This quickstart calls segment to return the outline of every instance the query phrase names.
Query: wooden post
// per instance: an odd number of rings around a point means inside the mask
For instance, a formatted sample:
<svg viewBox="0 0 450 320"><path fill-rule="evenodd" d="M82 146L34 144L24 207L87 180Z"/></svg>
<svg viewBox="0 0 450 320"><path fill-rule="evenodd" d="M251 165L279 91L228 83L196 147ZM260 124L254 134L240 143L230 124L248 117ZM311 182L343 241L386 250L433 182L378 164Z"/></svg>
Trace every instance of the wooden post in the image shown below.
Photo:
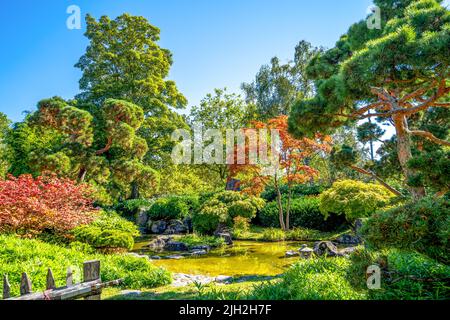
<svg viewBox="0 0 450 320"><path fill-rule="evenodd" d="M92 261L88 261L84 263L83 268L83 280L84 282L88 282L92 281L99 280L101 279L100 272L100 261L96 260ZM87 300L101 300L101 289L99 289L99 291L97 295L90 296L85 298Z"/></svg>
<svg viewBox="0 0 450 320"><path fill-rule="evenodd" d="M3 280L3 299L7 299L10 298L10 294L11 290L7 275L4 275Z"/></svg>
<svg viewBox="0 0 450 320"><path fill-rule="evenodd" d="M20 289L20 294L22 295L26 295L32 293L32 286L31 281L26 272L22 274Z"/></svg>
<svg viewBox="0 0 450 320"><path fill-rule="evenodd" d="M54 277L51 269L49 267L46 279L46 289L48 290L52 290L56 289L56 287Z"/></svg>
<svg viewBox="0 0 450 320"><path fill-rule="evenodd" d="M70 267L67 269L66 280L66 286L69 287L73 286L73 273Z"/></svg>

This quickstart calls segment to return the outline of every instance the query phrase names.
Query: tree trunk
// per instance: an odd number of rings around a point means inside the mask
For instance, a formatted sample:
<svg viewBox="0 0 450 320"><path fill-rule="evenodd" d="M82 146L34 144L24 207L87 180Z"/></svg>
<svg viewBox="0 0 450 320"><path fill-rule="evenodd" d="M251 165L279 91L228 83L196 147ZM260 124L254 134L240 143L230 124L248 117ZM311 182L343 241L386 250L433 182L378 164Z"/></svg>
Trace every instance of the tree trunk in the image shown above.
<svg viewBox="0 0 450 320"><path fill-rule="evenodd" d="M396 114L392 116L392 118L396 130L397 140L397 144L398 158L402 168L404 175L407 180L414 175L415 171L410 169L407 164L410 159L412 158L410 137L408 133L408 128L407 119L404 115L400 114ZM409 187L409 188L414 199L420 199L426 195L425 188L423 187Z"/></svg>
<svg viewBox="0 0 450 320"><path fill-rule="evenodd" d="M278 183L277 176L275 176L275 187L277 194L277 201L279 212L279 218L280 226L282 230L285 230L286 228L284 221L283 207L282 204L282 197L280 189Z"/></svg>
<svg viewBox="0 0 450 320"><path fill-rule="evenodd" d="M139 199L139 187L137 183L136 182L132 182L131 187L131 194L130 199Z"/></svg>
<svg viewBox="0 0 450 320"><path fill-rule="evenodd" d="M398 196L403 196L403 194L399 191L394 188L387 183L376 175L376 174L368 170L366 170L362 168L360 168L354 165L350 165L349 167L354 170L360 173L371 176L373 178L376 180L387 189L393 193Z"/></svg>
<svg viewBox="0 0 450 320"><path fill-rule="evenodd" d="M85 179L87 172L86 168L84 167L82 167L79 172L78 177L78 181L79 183L83 183Z"/></svg>
<svg viewBox="0 0 450 320"><path fill-rule="evenodd" d="M286 210L286 218L285 229L287 232L290 228L290 213L291 201L292 195L291 186L289 186L288 199Z"/></svg>

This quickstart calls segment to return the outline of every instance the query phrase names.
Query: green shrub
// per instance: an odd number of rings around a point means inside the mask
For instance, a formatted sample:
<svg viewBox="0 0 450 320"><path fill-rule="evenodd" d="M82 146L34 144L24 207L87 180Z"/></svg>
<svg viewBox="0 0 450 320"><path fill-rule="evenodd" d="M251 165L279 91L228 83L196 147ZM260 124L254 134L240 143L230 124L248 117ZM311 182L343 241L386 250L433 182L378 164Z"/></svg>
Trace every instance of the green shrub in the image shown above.
<svg viewBox="0 0 450 320"><path fill-rule="evenodd" d="M76 241L88 244L93 247L99 249L125 249L129 250L133 248L134 244L134 237L139 235L139 232L136 226L132 223L121 217L116 213L112 211L107 212L103 211L99 219L90 224L77 227L72 232Z"/></svg>
<svg viewBox="0 0 450 320"><path fill-rule="evenodd" d="M172 196L174 197L161 198L155 201L155 202L150 208L148 214L151 220L164 220L179 219L183 219L197 211L199 206L198 198L193 196Z"/></svg>
<svg viewBox="0 0 450 320"><path fill-rule="evenodd" d="M334 213L340 215L345 215L346 218L350 223L359 218L367 217L374 213L378 209L387 205L394 195L385 188L379 185L351 180L345 180L341 181L335 182L331 188L323 192L320 196L320 209L326 218L329 214Z"/></svg>
<svg viewBox="0 0 450 320"><path fill-rule="evenodd" d="M73 248L67 248L60 245L55 245L32 239L22 239L14 235L0 235L0 274L7 274L10 281L13 296L18 296L22 271L27 273L33 281L33 292L45 291L47 269L52 268L57 287L65 285L67 268L71 266L74 271L74 279L80 282L82 275L83 262L91 260L101 260L101 276L103 281L111 281L117 279L123 279L123 287L135 289L151 288L168 284L172 281L170 273L164 269L153 266L148 260L127 255L117 254L106 255L97 253L85 252L86 246L75 243Z"/></svg>
<svg viewBox="0 0 450 320"><path fill-rule="evenodd" d="M275 241L273 242L280 241L284 241L286 238L286 232L282 231L284 230L273 228L267 228L269 229L265 229L262 234L261 239L265 241Z"/></svg>
<svg viewBox="0 0 450 320"><path fill-rule="evenodd" d="M211 196L202 206L200 210L193 215L192 220L194 229L199 233L210 234L214 232L220 224L223 224L231 227L235 217L242 217L248 219L254 218L256 214L264 205L264 200L237 192L231 191L224 191Z"/></svg>
<svg viewBox="0 0 450 320"><path fill-rule="evenodd" d="M211 200L205 203L200 211L193 215L192 220L193 225L195 230L196 231L202 234L210 234L215 231L220 224L229 224L230 222L228 213L228 209L226 205L218 200Z"/></svg>
<svg viewBox="0 0 450 320"><path fill-rule="evenodd" d="M294 198L305 196L316 196L320 194L327 189L325 186L317 184L299 184L293 186L291 191ZM277 192L273 185L268 185L265 189L261 194L261 198L269 202L275 201L277 197ZM288 185L281 185L280 190L282 196L288 196Z"/></svg>
<svg viewBox="0 0 450 320"><path fill-rule="evenodd" d="M300 198L295 198L291 200L290 219L290 225L293 227L297 227L327 231L335 230L340 226L345 223L345 219L332 213L326 221L319 208L319 199L316 197L302 197ZM280 227L278 206L277 202L270 202L260 212L258 216L259 222L266 227ZM287 202L286 199L283 199L283 207L285 211Z"/></svg>
<svg viewBox="0 0 450 320"><path fill-rule="evenodd" d="M191 235L186 235L179 238L178 241L185 243L190 249L193 247L201 245L207 245L211 247L220 247L225 245L224 239L220 237L210 236L206 236L195 234L189 234Z"/></svg>
<svg viewBox="0 0 450 320"><path fill-rule="evenodd" d="M428 197L416 202L410 202L398 207L387 210L380 210L366 221L363 227L362 231L367 242L372 245L379 248L384 247L394 247L408 249L414 249L441 261L448 263L449 261L450 219L450 204L448 198L438 198Z"/></svg>
<svg viewBox="0 0 450 320"><path fill-rule="evenodd" d="M317 259L301 260L288 270L283 276L282 280L278 283L268 283L255 286L255 288L249 295L248 299L263 300L358 300L367 298L365 293L355 290L346 279L346 272L350 262L344 258L335 258L331 259L323 258Z"/></svg>
<svg viewBox="0 0 450 320"><path fill-rule="evenodd" d="M116 205L114 209L122 215L129 217L131 217L137 214L139 209L144 208L148 209L149 208L150 208L153 203L152 201L144 199L130 199L132 200L127 200L120 202Z"/></svg>
<svg viewBox="0 0 450 320"><path fill-rule="evenodd" d="M378 265L382 270L380 290L369 290L368 294L371 299L391 300L444 299L448 299L450 292L447 280L450 276L450 267L442 264L426 256L416 252L407 250L391 249L385 249L381 251L373 251L360 248L350 256L351 262L347 272L347 278L354 287L361 289L367 289L366 278L366 271L369 266L374 265Z"/></svg>

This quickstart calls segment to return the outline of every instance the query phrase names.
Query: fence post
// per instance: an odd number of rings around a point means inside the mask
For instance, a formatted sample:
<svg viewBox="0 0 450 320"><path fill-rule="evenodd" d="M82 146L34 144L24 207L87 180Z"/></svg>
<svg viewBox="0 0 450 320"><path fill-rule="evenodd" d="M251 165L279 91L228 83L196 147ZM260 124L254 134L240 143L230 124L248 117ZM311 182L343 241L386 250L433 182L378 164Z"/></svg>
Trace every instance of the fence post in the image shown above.
<svg viewBox="0 0 450 320"><path fill-rule="evenodd" d="M4 275L3 280L3 299L7 299L10 298L10 294L11 290L7 275Z"/></svg>
<svg viewBox="0 0 450 320"><path fill-rule="evenodd" d="M26 295L32 293L32 286L31 281L27 274L27 273L24 272L22 275L20 289L20 294L22 295Z"/></svg>
<svg viewBox="0 0 450 320"><path fill-rule="evenodd" d="M56 289L56 287L54 277L51 269L49 267L46 279L46 290L52 290Z"/></svg>
<svg viewBox="0 0 450 320"><path fill-rule="evenodd" d="M66 286L69 287L73 286L73 273L71 268L70 266L67 270L66 279Z"/></svg>
<svg viewBox="0 0 450 320"><path fill-rule="evenodd" d="M84 262L83 269L83 280L84 282L88 282L98 280L100 280L100 261L96 260L92 261L90 261ZM99 294L91 296L85 298L85 300L101 300L101 290L100 288Z"/></svg>

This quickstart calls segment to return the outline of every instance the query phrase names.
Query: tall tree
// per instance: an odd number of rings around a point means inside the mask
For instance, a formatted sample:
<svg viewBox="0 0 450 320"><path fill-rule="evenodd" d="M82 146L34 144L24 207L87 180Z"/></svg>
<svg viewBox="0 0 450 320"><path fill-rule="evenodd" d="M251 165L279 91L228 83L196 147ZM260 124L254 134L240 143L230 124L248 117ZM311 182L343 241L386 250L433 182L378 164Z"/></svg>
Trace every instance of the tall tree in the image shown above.
<svg viewBox="0 0 450 320"><path fill-rule="evenodd" d="M100 106L108 98L120 99L132 102L142 107L145 113L157 115L166 112L168 107L183 108L187 103L186 99L178 90L174 82L166 79L173 61L171 52L160 47L157 43L160 39L160 30L148 22L145 18L124 14L113 20L106 16L102 16L97 22L90 14L86 18L87 30L85 34L90 42L86 52L75 66L83 72L79 87L84 91L76 99L90 101Z"/></svg>
<svg viewBox="0 0 450 320"><path fill-rule="evenodd" d="M315 57L308 69L309 75L316 80L317 94L314 98L297 102L293 108L290 119L290 130L297 136L310 135L318 130L326 132L349 122L375 117L386 119L391 122L396 131L397 153L404 176L408 182L414 181L418 171L407 164L412 158L412 145L411 138L415 137L445 146L450 145L447 139L448 131L444 138L439 138L430 132L412 127L410 119L427 113L436 108L450 108L449 95L450 91L449 80L450 57L447 52L450 45L450 12L440 5L440 1L432 0L399 1L385 0L377 0L376 4L388 10L392 10L382 30L362 33L366 21L356 24L337 42L335 47ZM410 183L410 191L414 198L420 198L426 193L423 186Z"/></svg>
<svg viewBox="0 0 450 320"><path fill-rule="evenodd" d="M6 141L6 137L7 137L10 130L9 126L11 122L10 121L5 114L4 114L0 112L0 178L4 178L9 168L9 154L10 152L7 145Z"/></svg>
<svg viewBox="0 0 450 320"><path fill-rule="evenodd" d="M307 65L319 50L306 41L300 41L296 47L293 60L283 65L277 57L272 58L270 65L264 65L257 74L254 82L249 84L243 83L241 87L245 94L247 102L255 105L259 119L266 120L282 115L288 115L291 106L296 99L310 97L313 93L313 82L307 77L306 70Z"/></svg>

